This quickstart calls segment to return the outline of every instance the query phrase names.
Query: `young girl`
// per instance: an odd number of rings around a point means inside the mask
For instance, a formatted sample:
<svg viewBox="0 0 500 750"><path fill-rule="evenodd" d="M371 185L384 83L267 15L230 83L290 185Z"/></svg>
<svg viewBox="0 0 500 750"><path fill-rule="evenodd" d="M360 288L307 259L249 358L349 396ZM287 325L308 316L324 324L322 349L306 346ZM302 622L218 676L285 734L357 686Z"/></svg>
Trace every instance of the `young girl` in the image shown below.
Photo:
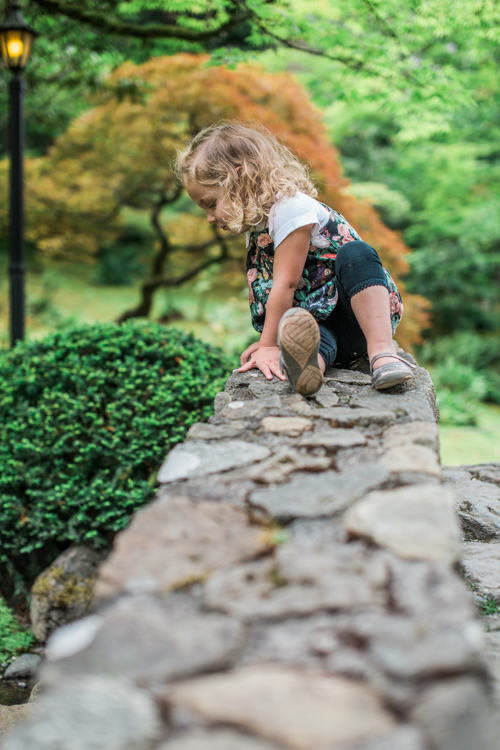
<svg viewBox="0 0 500 750"><path fill-rule="evenodd" d="M374 388L384 389L411 378L413 366L397 355L392 338L403 311L400 295L387 270L383 268L376 251L364 242L343 216L316 200L317 193L302 163L269 132L235 123L225 123L203 129L178 156L177 171L189 195L207 214L207 221L236 235L247 234L247 272L252 323L261 338L242 353L240 373L257 367L269 380L275 375L284 381L287 376L295 390L303 395L312 395L322 386L325 369L334 364L346 366L367 353L369 358Z"/></svg>

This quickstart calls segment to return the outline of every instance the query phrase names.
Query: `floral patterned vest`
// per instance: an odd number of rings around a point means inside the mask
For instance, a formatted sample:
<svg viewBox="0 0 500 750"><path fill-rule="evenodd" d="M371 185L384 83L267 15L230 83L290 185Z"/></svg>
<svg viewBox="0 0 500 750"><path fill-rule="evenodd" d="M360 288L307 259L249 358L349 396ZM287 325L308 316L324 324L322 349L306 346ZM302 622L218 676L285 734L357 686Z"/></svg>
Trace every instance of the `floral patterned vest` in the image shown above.
<svg viewBox="0 0 500 750"><path fill-rule="evenodd" d="M299 306L309 311L319 321L325 320L331 313L337 304L338 297L335 274L335 259L339 247L351 241L362 239L342 215L321 203L330 212L330 218L326 226L312 238L302 276L294 295L293 306ZM247 262L247 276L249 288L249 300L253 327L259 332L263 331L266 305L273 281L274 244L269 234L269 226L262 228L254 228L249 232ZM391 307L391 318L393 334L402 316L403 308L401 297L397 288L388 271L384 269L388 283Z"/></svg>

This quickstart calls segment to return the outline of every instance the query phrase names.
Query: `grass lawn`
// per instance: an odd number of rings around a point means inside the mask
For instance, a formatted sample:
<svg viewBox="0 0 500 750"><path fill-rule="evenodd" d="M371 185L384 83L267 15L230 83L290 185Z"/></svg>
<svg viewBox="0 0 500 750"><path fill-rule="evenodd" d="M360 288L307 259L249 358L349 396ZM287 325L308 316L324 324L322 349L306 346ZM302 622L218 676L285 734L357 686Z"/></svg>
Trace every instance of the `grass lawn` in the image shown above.
<svg viewBox="0 0 500 750"><path fill-rule="evenodd" d="M479 425L474 427L463 427L441 426L439 430L441 445L441 461L444 466L457 466L463 464L470 465L482 463L500 462L500 406L484 404L478 407L479 415Z"/></svg>
<svg viewBox="0 0 500 750"><path fill-rule="evenodd" d="M26 289L27 307L26 328L27 338L39 338L54 330L77 324L116 320L124 311L135 306L139 301L139 283L129 286L99 286L91 283L96 267L88 264L59 264L52 266L42 274L29 269L27 276ZM190 332L207 343L218 346L231 355L239 354L253 341L258 340L258 335L251 326L246 289L241 290L241 284L221 289L206 289L206 284L195 284L177 289L159 290L155 297L151 318L158 319L166 315L171 315L167 325ZM5 272L0 275L0 348L9 348L8 286Z"/></svg>

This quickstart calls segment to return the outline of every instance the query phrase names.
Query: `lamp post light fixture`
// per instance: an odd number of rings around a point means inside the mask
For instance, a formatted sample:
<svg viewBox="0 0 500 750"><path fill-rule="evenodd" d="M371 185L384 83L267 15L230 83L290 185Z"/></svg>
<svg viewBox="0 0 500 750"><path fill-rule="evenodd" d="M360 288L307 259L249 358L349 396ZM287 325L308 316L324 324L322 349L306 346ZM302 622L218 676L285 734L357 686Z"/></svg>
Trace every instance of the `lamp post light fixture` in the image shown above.
<svg viewBox="0 0 500 750"><path fill-rule="evenodd" d="M9 84L10 102L9 144L10 150L10 235L9 252L11 345L24 338L25 304L24 214L23 201L23 163L24 141L24 81L21 75L28 61L34 38L39 35L23 18L19 1L11 0L9 17L0 27L0 51L4 62L13 74Z"/></svg>

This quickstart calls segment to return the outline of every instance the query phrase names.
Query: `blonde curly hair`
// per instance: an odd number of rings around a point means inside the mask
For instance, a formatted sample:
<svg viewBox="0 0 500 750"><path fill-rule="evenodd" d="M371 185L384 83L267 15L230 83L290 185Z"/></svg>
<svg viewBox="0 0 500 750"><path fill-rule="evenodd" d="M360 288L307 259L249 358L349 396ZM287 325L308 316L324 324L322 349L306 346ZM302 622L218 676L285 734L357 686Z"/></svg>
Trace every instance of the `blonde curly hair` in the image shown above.
<svg viewBox="0 0 500 750"><path fill-rule="evenodd" d="M178 177L184 184L187 179L192 179L202 185L217 190L229 206L230 218L226 226L238 235L247 226L257 226L267 218L278 192L291 197L299 190L314 198L318 195L310 178L308 168L284 145L270 132L262 126L249 127L238 122L224 122L217 125L206 127L193 137L184 150L178 152L175 168Z"/></svg>

